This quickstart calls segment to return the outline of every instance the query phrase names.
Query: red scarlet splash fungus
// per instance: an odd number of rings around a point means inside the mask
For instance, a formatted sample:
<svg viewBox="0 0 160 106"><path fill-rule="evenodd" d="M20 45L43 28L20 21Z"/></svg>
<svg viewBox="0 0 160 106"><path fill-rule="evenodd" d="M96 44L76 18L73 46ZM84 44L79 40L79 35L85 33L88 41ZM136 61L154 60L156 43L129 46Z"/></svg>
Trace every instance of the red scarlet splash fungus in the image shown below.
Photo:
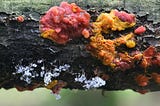
<svg viewBox="0 0 160 106"><path fill-rule="evenodd" d="M151 46L147 48L143 53L144 56L150 58L154 56L156 52L156 48L152 46Z"/></svg>
<svg viewBox="0 0 160 106"><path fill-rule="evenodd" d="M23 16L20 16L16 17L16 20L19 22L23 22L24 21L24 17Z"/></svg>
<svg viewBox="0 0 160 106"><path fill-rule="evenodd" d="M145 32L146 30L147 29L143 26L141 26L136 29L134 31L135 34L141 34Z"/></svg>
<svg viewBox="0 0 160 106"><path fill-rule="evenodd" d="M69 4L66 2L62 2L59 7L57 6L55 6L49 9L44 16L41 17L40 22L40 27L41 35L42 37L50 39L59 44L64 44L68 42L70 40L79 37L83 36L86 38L88 38L90 36L89 27L90 18L90 14L88 13L84 10L79 7L74 3Z"/></svg>
<svg viewBox="0 0 160 106"><path fill-rule="evenodd" d="M141 64L141 67L146 68L151 65L152 65L152 59L156 53L156 48L152 46L148 47L143 53L143 56Z"/></svg>
<svg viewBox="0 0 160 106"><path fill-rule="evenodd" d="M136 76L135 81L136 81L138 85L143 87L148 85L149 81L149 78L145 75L139 74L141 75Z"/></svg>

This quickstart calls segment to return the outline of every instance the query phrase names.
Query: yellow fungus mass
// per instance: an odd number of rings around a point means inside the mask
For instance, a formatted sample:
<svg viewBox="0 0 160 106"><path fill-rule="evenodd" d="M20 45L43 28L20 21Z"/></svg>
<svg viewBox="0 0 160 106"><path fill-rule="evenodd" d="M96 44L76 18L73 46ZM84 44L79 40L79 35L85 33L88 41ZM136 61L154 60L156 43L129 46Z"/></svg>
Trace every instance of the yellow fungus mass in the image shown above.
<svg viewBox="0 0 160 106"><path fill-rule="evenodd" d="M135 34L131 33L129 34L128 34L124 36L122 36L118 38L112 40L110 39L105 39L101 34L94 36L91 37L91 41L89 45L90 46L90 50L89 50L92 55L96 57L103 62L104 65L108 65L112 67L116 66L115 65L113 62L113 61L115 58L117 54L116 50L115 49L116 47L121 45L122 44L127 44L125 43L131 40L129 39L131 39L135 36L133 35Z"/></svg>
<svg viewBox="0 0 160 106"><path fill-rule="evenodd" d="M111 32L112 31L118 31L125 30L127 28L131 27L135 25L135 22L133 18L133 20L125 21L123 21L128 19L126 18L124 18L122 22L122 15L118 13L116 14L121 15L119 17L115 15L115 12L117 12L117 10L113 10L109 13L101 13L98 17L96 21L97 22L93 22L93 30L94 36L90 37L90 43L88 47L91 54L96 57L100 60L101 60L104 65L107 65L113 68L117 65L114 62L114 61L118 54L117 55L116 47L122 45L120 44L124 44L128 45L127 47L131 48L135 46L135 42L131 40L134 36L133 32L126 35L120 37L112 40L110 39L105 39L103 35L101 34L103 33L107 34ZM129 14L122 12L122 13L126 15L126 14L129 15Z"/></svg>
<svg viewBox="0 0 160 106"><path fill-rule="evenodd" d="M107 34L112 31L117 31L115 30L119 31L124 30L127 28L132 27L137 23L133 22L129 23L130 22L125 22L119 19L115 14L115 10L113 10L109 13L101 13L98 17L96 21L97 22L93 22L93 31L95 34L99 34L102 33L102 32Z"/></svg>
<svg viewBox="0 0 160 106"><path fill-rule="evenodd" d="M120 44L125 44L128 46L126 47L132 48L135 46L135 42L131 40L134 36L133 32L126 35L120 37L112 40L110 39L105 39L103 35L101 34L103 33L107 34L111 32L112 31L119 31L124 30L127 28L131 27L135 25L135 19L133 15L124 12L120 12L116 10L113 10L109 13L101 13L98 17L96 21L97 22L93 22L93 29L94 37L93 35L90 39L91 41L89 45L89 50L92 55L96 57L103 62L104 65L107 65L111 67L115 67L114 60L116 58L117 54L116 47L122 45ZM124 15L126 16L123 16Z"/></svg>
<svg viewBox="0 0 160 106"><path fill-rule="evenodd" d="M129 40L126 42L126 46L129 48L134 48L136 45L135 41L131 40Z"/></svg>
<svg viewBox="0 0 160 106"><path fill-rule="evenodd" d="M44 38L50 38L51 34L52 36L55 31L52 29L50 29L45 31L40 35Z"/></svg>
<svg viewBox="0 0 160 106"><path fill-rule="evenodd" d="M134 34L132 33L130 33L124 36L122 36L118 38L114 39L114 43L116 46L120 46L122 44L126 44L130 39L134 37Z"/></svg>

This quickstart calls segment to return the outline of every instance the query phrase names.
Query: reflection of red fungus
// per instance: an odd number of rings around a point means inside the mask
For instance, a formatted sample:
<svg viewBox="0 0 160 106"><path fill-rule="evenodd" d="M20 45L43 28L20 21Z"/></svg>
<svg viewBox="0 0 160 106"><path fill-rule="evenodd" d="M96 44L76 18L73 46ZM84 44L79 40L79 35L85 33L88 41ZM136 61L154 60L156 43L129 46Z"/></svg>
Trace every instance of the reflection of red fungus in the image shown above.
<svg viewBox="0 0 160 106"><path fill-rule="evenodd" d="M149 79L147 76L141 74L137 76L136 75L135 81L136 81L138 85L143 87L148 85Z"/></svg>
<svg viewBox="0 0 160 106"><path fill-rule="evenodd" d="M66 2L62 2L59 7L57 6L55 6L49 9L44 16L43 15L40 21L40 27L41 35L42 37L50 39L59 44L64 44L70 40L74 38L83 36L86 38L88 38L90 36L88 28L89 28L90 16L85 10L83 10L74 3L69 4Z"/></svg>
<svg viewBox="0 0 160 106"><path fill-rule="evenodd" d="M147 29L143 26L141 26L136 29L134 31L135 34L141 34L145 32L146 30Z"/></svg>

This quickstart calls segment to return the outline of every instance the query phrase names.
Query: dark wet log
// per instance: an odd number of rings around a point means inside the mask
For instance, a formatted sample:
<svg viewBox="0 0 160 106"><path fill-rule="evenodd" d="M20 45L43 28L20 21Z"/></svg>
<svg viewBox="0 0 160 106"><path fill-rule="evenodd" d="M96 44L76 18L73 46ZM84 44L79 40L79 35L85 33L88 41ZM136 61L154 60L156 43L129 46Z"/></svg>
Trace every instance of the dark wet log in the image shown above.
<svg viewBox="0 0 160 106"><path fill-rule="evenodd" d="M98 60L90 55L90 54L86 49L86 45L89 41L83 38L76 39L71 41L65 45L59 45L49 40L41 38L40 36L38 19L41 14L36 15L38 18L34 18L28 13L24 12L25 16L25 21L21 23L16 20L16 14L11 14L4 12L0 12L0 87L2 88L9 89L15 87L20 90L30 90L39 87L45 87L50 81L56 80L65 82L66 85L65 88L76 89L81 89L100 88L106 90L117 90L132 89L136 91L142 90L157 91L160 89L160 86L151 79L147 86L141 87L136 83L135 78L136 75L144 73L144 70L136 70L137 68L132 69L124 71L116 71L110 70L110 68L104 65ZM160 50L160 23L153 24L153 21L148 20L148 16L145 11L143 16L137 15L137 23L134 28L141 25L145 25L147 27L147 31L145 32L145 36L138 38L138 44L137 48L142 51L151 45L155 46L159 52ZM96 10L88 6L88 11L92 16L92 22L100 12L109 10L102 9ZM129 32L133 31L133 28L124 31L115 33L117 36ZM149 73L154 72L158 72L158 68L151 67L151 69L149 69ZM130 4L125 4L125 7L129 5ZM98 79L103 78L104 80Z"/></svg>

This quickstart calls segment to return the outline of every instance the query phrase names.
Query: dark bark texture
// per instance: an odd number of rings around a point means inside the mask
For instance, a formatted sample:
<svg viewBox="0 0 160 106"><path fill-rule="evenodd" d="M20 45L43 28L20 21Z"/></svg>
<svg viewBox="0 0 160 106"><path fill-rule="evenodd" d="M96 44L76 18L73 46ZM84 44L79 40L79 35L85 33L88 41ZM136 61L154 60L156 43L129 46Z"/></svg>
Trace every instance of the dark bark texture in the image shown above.
<svg viewBox="0 0 160 106"><path fill-rule="evenodd" d="M55 43L50 40L41 38L39 30L39 18L43 13L36 12L31 11L27 8L22 8L24 9L20 10L25 17L25 21L21 23L17 22L16 18L17 14L13 13L8 13L4 11L0 12L0 88L10 89L11 88L17 87L30 90L30 89L38 87L44 87L47 82L45 78L49 77L49 72L51 72L51 80L58 80L66 82L67 84L64 88L77 89L98 88L106 90L118 90L131 89L137 91L141 90L158 91L160 88L160 86L151 80L147 86L143 87L138 86L134 79L136 75L143 73L143 71L136 67L132 69L124 71L113 71L108 67L104 65L98 60L90 55L90 54L86 49L86 45L90 42L83 38L75 39L69 42L65 45L59 45ZM139 42L137 48L140 50L144 50L151 45L155 46L157 49L157 51L160 51L160 23L157 22L156 17L152 11L146 11L150 8L142 7L139 3L139 9L135 8L134 2L126 3L122 2L122 4L111 8L117 8L123 10L128 10L128 11L136 14L137 18L137 23L134 28L141 25L145 25L147 27L147 31L145 32L145 36L141 37L138 41ZM93 6L89 4L83 7L91 14L92 21L95 21L96 17L102 12L109 10L109 7L107 9L98 7L93 8ZM90 80L92 82L96 76L105 77L102 75L106 75L106 84L103 86L94 87L93 85L86 87ZM115 34L120 35L134 30L131 28L121 32L115 32ZM148 72L156 72L160 71L158 68L151 67ZM85 74L85 80L79 81L75 78L80 78ZM157 3L152 3L158 6L153 9L160 9ZM148 15L149 12L153 14ZM156 2L159 3L159 1Z"/></svg>

